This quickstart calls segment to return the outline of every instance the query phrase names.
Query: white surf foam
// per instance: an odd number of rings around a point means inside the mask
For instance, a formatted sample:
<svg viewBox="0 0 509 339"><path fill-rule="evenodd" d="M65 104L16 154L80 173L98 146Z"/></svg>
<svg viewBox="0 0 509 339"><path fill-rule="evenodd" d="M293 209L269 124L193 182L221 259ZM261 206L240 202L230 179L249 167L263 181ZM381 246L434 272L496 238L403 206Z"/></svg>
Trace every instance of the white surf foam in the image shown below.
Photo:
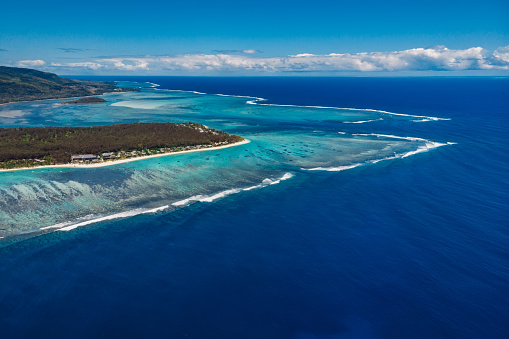
<svg viewBox="0 0 509 339"><path fill-rule="evenodd" d="M293 174L289 173L285 173L282 177L277 180L275 180L269 183L269 185L273 185L278 184L282 181L287 180L293 177ZM264 182L266 182L266 180L271 180L269 179L265 179Z"/></svg>
<svg viewBox="0 0 509 339"><path fill-rule="evenodd" d="M443 118L428 116L413 115L407 114L390 112L381 110L372 109L368 109L348 108L344 108L342 109L357 111L368 111L380 113L384 114L400 116L411 117L427 119L428 119L428 121L451 120L450 118Z"/></svg>
<svg viewBox="0 0 509 339"><path fill-rule="evenodd" d="M186 90L177 90L165 89L165 91L172 92L185 92L197 94L202 95L206 95L207 93L200 92L196 91Z"/></svg>
<svg viewBox="0 0 509 339"><path fill-rule="evenodd" d="M263 185L256 185L254 186L248 187L243 189L243 191L249 191L255 189L257 189L263 187Z"/></svg>
<svg viewBox="0 0 509 339"><path fill-rule="evenodd" d="M115 214L98 218L81 222L60 228L59 227L58 231L70 231L80 227L100 222L105 221L118 219L130 217L141 214L146 210L139 209L135 209L135 210L128 211Z"/></svg>
<svg viewBox="0 0 509 339"><path fill-rule="evenodd" d="M404 137L400 136L383 134L371 133L356 133L351 135L358 136L373 136L385 138L401 139L405 140L414 141L423 141L428 142L428 140L422 138L412 137Z"/></svg>
<svg viewBox="0 0 509 339"><path fill-rule="evenodd" d="M39 228L41 229L39 230L46 230L56 228L60 228L71 225L73 223L71 222L65 222L61 223L49 226Z"/></svg>
<svg viewBox="0 0 509 339"><path fill-rule="evenodd" d="M289 173L285 173L281 178L274 180L267 178L263 180L261 184L256 185L245 188L236 188L227 190L211 195L196 195L173 203L170 205L177 207L186 206L192 203L197 202L212 202L230 195L238 193L242 191L248 191L272 185L278 184L282 181L287 180L293 177L293 174Z"/></svg>
<svg viewBox="0 0 509 339"><path fill-rule="evenodd" d="M414 122L420 122L437 121L441 120L443 121L452 120L449 118L441 118L430 117L426 118L417 120L411 120Z"/></svg>
<svg viewBox="0 0 509 339"><path fill-rule="evenodd" d="M332 167L319 167L307 169L302 168L305 170L312 171L342 171L354 168L360 166L364 165L364 163L358 163L356 164L344 166Z"/></svg>
<svg viewBox="0 0 509 339"><path fill-rule="evenodd" d="M147 210L143 212L145 214L150 213L154 213L162 211L167 209L171 206L168 205L164 205L166 206L163 206L152 209Z"/></svg>
<svg viewBox="0 0 509 339"><path fill-rule="evenodd" d="M198 195L179 201L172 203L172 206L184 206L188 205L193 202L213 202L213 201L218 199L223 198L229 195L238 193L243 189L229 189L231 190L226 190L209 196L203 195Z"/></svg>
<svg viewBox="0 0 509 339"><path fill-rule="evenodd" d="M437 148L442 146L447 145L447 143L429 142L426 143L426 144L418 148L417 150L408 152L402 155L401 158L405 158L409 156L424 152L426 152L432 149Z"/></svg>
<svg viewBox="0 0 509 339"><path fill-rule="evenodd" d="M213 95L225 97L229 97L244 98L256 100L261 101L267 100L263 98L254 97L250 96L236 95L232 95L216 93L217 94L213 94Z"/></svg>
<svg viewBox="0 0 509 339"><path fill-rule="evenodd" d="M296 105L282 104L269 104L257 102L263 100L251 100L245 103L252 105L272 106L281 107L290 107L305 108L328 109L340 110L361 111L366 111L379 113L384 114L400 116L419 118L427 119L427 121L450 120L450 118L443 118L428 116L413 115L407 114L390 112L381 110L371 109L350 108L344 107L315 106ZM370 120L364 122L374 121L376 120ZM263 101L267 101L264 98Z"/></svg>
<svg viewBox="0 0 509 339"><path fill-rule="evenodd" d="M170 205L166 205L151 209L145 209L141 208L105 216L89 215L75 221L70 221L40 228L39 230L46 230L55 229L59 231L70 231L80 227L89 225L105 221L127 218L143 214L155 213L174 207L181 207L186 206L194 202L207 202L209 203L227 196L241 192L264 187L271 185L278 184L282 181L287 180L293 177L293 174L289 173L285 173L282 177L274 180L267 178L263 180L261 184L245 188L236 188L227 190L211 195L197 195L175 202Z"/></svg>
<svg viewBox="0 0 509 339"><path fill-rule="evenodd" d="M358 124L370 122L379 121L383 120L383 118L379 118L379 119L366 120L362 121L346 121L342 123L354 124Z"/></svg>
<svg viewBox="0 0 509 339"><path fill-rule="evenodd" d="M71 221L57 224L50 226L40 228L40 230L57 229L60 231L70 231L79 227L85 226L96 223L104 221L126 218L142 214L146 214L159 212L169 208L169 205L163 206L151 209L136 209L107 216L104 216L96 218L96 215L90 215L85 217L81 219L82 221L76 223Z"/></svg>
<svg viewBox="0 0 509 339"><path fill-rule="evenodd" d="M160 85L155 83L149 82L144 82L146 83L150 85L151 85L152 88L159 87L160 87Z"/></svg>
<svg viewBox="0 0 509 339"><path fill-rule="evenodd" d="M401 116L417 118L422 118L417 120L412 120L418 122L431 121L448 120L452 120L449 118L442 118L430 116L413 115L409 114L397 113L374 109L368 109L370 108L363 109L359 108L337 107L322 106L304 105L276 104L272 104L260 103L263 101L267 101L267 99L258 97L236 95L218 94L210 94L196 91L184 90L170 90L164 89L165 91L186 92L198 94L203 95L214 95L228 97L228 96L233 97L246 98L250 99L245 104L254 105L285 107L312 108L321 109L347 110L354 111L366 111L398 116ZM368 120L370 121L357 122L360 123L373 121L377 120ZM356 123L354 122L348 122L351 123Z"/></svg>
<svg viewBox="0 0 509 339"><path fill-rule="evenodd" d="M401 139L426 141L425 145L419 146L416 150L405 152L407 153L395 154L391 156L379 159L370 160L362 163L357 163L350 165L331 167L301 168L304 170L311 171L342 171L354 168L371 164L375 164L382 161L392 160L405 158L419 153L426 152L433 149L443 146L448 145L453 145L456 143L449 143L451 142L443 143L433 142L425 139L408 137L389 136L394 137ZM365 135L371 135L370 133ZM385 134L381 136L386 136Z"/></svg>

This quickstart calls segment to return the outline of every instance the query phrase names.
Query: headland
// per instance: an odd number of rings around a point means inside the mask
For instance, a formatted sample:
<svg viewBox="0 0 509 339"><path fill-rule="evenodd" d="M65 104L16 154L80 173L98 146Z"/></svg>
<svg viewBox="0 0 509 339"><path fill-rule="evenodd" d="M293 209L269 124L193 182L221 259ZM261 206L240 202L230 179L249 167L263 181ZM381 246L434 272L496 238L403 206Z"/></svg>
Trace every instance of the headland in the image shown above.
<svg viewBox="0 0 509 339"><path fill-rule="evenodd" d="M108 101L98 97L92 96L93 97L88 97L80 98L75 100L67 101L59 103L59 104L64 105L84 104L93 104L104 103Z"/></svg>
<svg viewBox="0 0 509 339"><path fill-rule="evenodd" d="M114 81L91 81L62 78L52 73L44 72L31 69L23 68L0 66L0 104L16 102L55 99L85 97L104 94L110 92L139 92L138 88L119 88Z"/></svg>
<svg viewBox="0 0 509 339"><path fill-rule="evenodd" d="M170 155L229 147L249 142L239 136L230 134L193 122L176 124L172 123L139 123L86 127L25 127L0 129L0 170L10 170L29 169L45 167L98 167L144 159L155 156Z"/></svg>

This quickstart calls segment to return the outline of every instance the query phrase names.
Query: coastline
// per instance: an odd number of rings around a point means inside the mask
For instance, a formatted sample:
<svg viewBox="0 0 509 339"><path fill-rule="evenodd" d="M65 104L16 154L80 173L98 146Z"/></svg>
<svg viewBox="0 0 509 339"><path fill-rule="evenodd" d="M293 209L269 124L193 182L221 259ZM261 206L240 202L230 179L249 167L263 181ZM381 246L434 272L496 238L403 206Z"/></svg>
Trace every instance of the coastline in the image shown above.
<svg viewBox="0 0 509 339"><path fill-rule="evenodd" d="M106 161L101 163L85 164L68 164L48 165L42 166L28 167L9 169L0 169L0 173L3 172L21 171L28 170L34 170L52 168L94 168L110 166L136 161L159 157L177 155L188 153L206 151L222 149L231 147L238 146L245 144L250 143L250 140L244 138L244 140L231 144L214 147L199 149L189 150L177 152L171 152L160 154L149 155L126 159Z"/></svg>
<svg viewBox="0 0 509 339"><path fill-rule="evenodd" d="M95 96L100 97L108 93L114 93L112 92L107 92L100 95L79 96L73 97L52 98L44 99L29 100L21 101L17 101L4 103L0 103L0 107L1 105L5 105L17 103L22 103L35 102L53 100L72 99L76 99L83 98L91 96Z"/></svg>
<svg viewBox="0 0 509 339"><path fill-rule="evenodd" d="M0 103L0 106L3 105L18 103L36 102L41 101L55 100L76 99L90 97L96 96L97 97L101 97L106 94L113 93L125 93L127 92L117 91L114 91L110 92L105 92L101 94L94 94L82 96L65 97L53 98L39 99L31 100L17 101L2 103Z"/></svg>

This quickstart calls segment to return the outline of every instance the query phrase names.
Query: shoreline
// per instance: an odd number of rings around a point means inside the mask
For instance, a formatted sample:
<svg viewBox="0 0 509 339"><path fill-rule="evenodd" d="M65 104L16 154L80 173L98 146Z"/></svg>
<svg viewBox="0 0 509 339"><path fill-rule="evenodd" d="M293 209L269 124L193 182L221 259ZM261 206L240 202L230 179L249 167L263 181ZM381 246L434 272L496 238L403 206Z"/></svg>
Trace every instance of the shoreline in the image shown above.
<svg viewBox="0 0 509 339"><path fill-rule="evenodd" d="M116 165L125 163L159 157L166 156L178 155L186 153L198 152L205 151L222 149L231 147L238 146L250 143L250 140L244 138L244 140L231 144L214 147L200 149L188 150L177 152L171 152L160 154L148 155L126 159L118 160L105 161L101 163L85 164L68 164L48 165L42 166L28 167L9 169L0 169L0 173L3 172L10 172L17 171L34 170L52 168L96 168Z"/></svg>
<svg viewBox="0 0 509 339"><path fill-rule="evenodd" d="M94 96L100 97L108 93L114 93L112 92L107 92L100 95L78 96L76 97L52 98L44 99L29 100L21 101L8 102L6 103L0 103L0 106L3 105L13 104L18 103L22 103L35 102L52 100L56 100L75 99L83 98L87 97Z"/></svg>
<svg viewBox="0 0 509 339"><path fill-rule="evenodd" d="M88 97L92 97L96 96L97 97L101 97L106 94L113 93L129 93L129 91L124 92L120 91L114 91L110 92L105 92L101 94L94 94L82 96L66 97L54 98L38 99L32 100L16 101L12 102L0 103L0 106L3 105L19 103L37 102L42 101L55 100L76 99Z"/></svg>

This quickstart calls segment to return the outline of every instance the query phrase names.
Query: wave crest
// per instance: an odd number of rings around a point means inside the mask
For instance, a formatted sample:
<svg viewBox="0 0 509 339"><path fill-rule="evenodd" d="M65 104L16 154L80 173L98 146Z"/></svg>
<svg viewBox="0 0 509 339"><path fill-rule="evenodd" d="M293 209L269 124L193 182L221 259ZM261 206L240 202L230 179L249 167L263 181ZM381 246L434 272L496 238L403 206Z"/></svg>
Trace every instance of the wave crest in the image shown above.
<svg viewBox="0 0 509 339"><path fill-rule="evenodd" d="M170 205L166 205L155 208L149 209L140 208L114 214L105 216L89 215L74 221L68 221L40 228L39 231L46 231L54 229L60 231L70 231L80 227L89 225L105 221L127 218L143 214L148 214L155 213L170 209L173 207L183 207L195 202L205 202L209 203L227 196L245 191L266 187L266 186L278 184L282 181L290 179L295 175L288 172L279 178L275 179L265 178L260 184L244 188L233 188L210 195L197 195L175 202Z"/></svg>
<svg viewBox="0 0 509 339"><path fill-rule="evenodd" d="M401 139L426 141L426 143L415 150L407 152L384 158L371 160L364 162L341 166L331 167L301 168L304 170L311 171L329 171L331 172L342 171L354 168L371 164L375 164L379 162L389 160L400 159L408 157L419 153L426 152L435 148L447 145L454 145L455 143L448 142L446 143L442 143L434 142L419 138L405 137L389 136L391 137Z"/></svg>

